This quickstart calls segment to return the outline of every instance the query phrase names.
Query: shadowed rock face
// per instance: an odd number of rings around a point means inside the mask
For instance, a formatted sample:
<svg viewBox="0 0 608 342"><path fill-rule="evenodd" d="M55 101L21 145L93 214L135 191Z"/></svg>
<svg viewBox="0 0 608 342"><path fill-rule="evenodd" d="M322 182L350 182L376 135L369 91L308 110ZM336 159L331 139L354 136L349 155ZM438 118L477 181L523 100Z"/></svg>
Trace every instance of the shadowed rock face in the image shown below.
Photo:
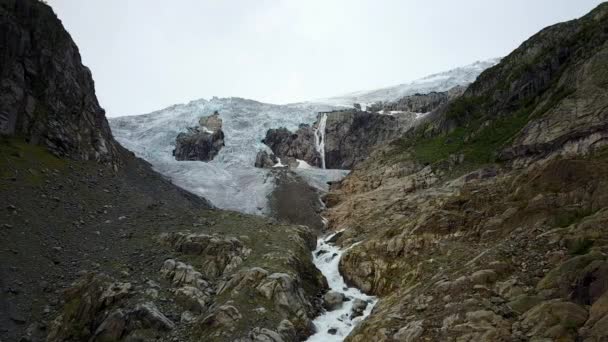
<svg viewBox="0 0 608 342"><path fill-rule="evenodd" d="M40 1L30 0L0 0L0 46L0 84L1 88L0 103L0 134L24 136L30 143L44 145L55 154L81 160L95 160L118 165L117 145L113 138L103 110L100 106L95 95L94 84L89 69L82 65L79 50L50 7Z"/></svg>
<svg viewBox="0 0 608 342"><path fill-rule="evenodd" d="M352 110L354 111L340 111L327 113L325 152L325 158L326 168L331 169L351 169L359 162L367 158L374 147L381 143L390 141L398 137L414 116L405 114L400 116L385 115L361 111Z"/></svg>
<svg viewBox="0 0 608 342"><path fill-rule="evenodd" d="M285 128L272 129L268 130L265 139L261 141L272 149L273 153L279 158L286 159L289 157L306 161L309 165L321 167L321 157L315 146L315 142L314 129L310 125L302 124L294 134Z"/></svg>
<svg viewBox="0 0 608 342"><path fill-rule="evenodd" d="M188 132L179 134L176 139L176 146L173 153L176 159L181 161L185 160L196 161L210 161L216 156L224 145L224 134L222 130L222 121L218 113L206 117L202 117L199 121L199 127L189 128Z"/></svg>
<svg viewBox="0 0 608 342"><path fill-rule="evenodd" d="M322 114L327 116L325 135L325 165L327 169L352 169L359 162L368 157L372 149L379 144L390 141L400 136L414 121L415 113L401 113L393 115L386 115L356 110L346 110L319 114L319 118L312 127L308 125L302 125L294 134L285 128L273 129L268 130L266 137L262 142L269 146L275 155L284 161L288 161L293 158L303 160L312 166L321 167L322 163L322 157L317 149L315 137L315 132ZM260 153L258 156L261 164L264 155Z"/></svg>

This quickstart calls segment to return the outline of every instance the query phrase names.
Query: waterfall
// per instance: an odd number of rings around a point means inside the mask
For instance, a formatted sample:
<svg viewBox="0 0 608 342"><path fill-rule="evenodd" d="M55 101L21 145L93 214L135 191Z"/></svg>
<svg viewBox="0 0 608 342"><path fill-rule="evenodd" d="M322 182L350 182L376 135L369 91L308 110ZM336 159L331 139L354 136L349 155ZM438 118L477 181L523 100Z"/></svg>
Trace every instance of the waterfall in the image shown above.
<svg viewBox="0 0 608 342"><path fill-rule="evenodd" d="M315 139L315 148L319 153L321 157L321 168L326 170L325 157L325 145L326 137L325 135L326 131L327 113L322 113L318 123L317 128L314 133Z"/></svg>

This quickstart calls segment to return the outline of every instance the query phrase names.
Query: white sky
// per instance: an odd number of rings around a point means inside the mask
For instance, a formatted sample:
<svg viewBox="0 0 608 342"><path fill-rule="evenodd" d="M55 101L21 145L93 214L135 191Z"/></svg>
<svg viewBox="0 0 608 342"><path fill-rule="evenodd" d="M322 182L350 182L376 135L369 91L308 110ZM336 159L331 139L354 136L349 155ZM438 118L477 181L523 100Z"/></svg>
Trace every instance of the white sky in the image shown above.
<svg viewBox="0 0 608 342"><path fill-rule="evenodd" d="M337 95L363 89L370 89L401 83L472 62L506 55L533 34L548 25L582 16L602 1L595 0L277 0L48 0L80 48L84 63L92 69L99 100L109 116L140 114L200 98L238 96L274 103L285 103Z"/></svg>

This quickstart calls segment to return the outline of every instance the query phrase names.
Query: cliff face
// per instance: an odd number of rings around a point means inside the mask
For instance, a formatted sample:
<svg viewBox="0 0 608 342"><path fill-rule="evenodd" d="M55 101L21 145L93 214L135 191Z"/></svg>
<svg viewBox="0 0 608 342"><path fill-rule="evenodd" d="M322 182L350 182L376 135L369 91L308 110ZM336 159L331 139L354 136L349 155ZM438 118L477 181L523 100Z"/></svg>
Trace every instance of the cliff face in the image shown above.
<svg viewBox="0 0 608 342"><path fill-rule="evenodd" d="M105 115L95 96L94 85L89 69L82 65L78 49L50 7L38 1L2 0L0 4L0 42L0 84L2 88L0 102L0 133L7 135L15 135L25 137L30 143L44 145L55 154L81 160L93 160L115 164L118 164L117 145L112 137Z"/></svg>
<svg viewBox="0 0 608 342"><path fill-rule="evenodd" d="M415 114L407 113L392 115L385 115L361 111L340 111L327 113L325 152L326 167L332 169L352 169L355 165L368 157L373 149L382 143L386 143L400 136L415 121Z"/></svg>
<svg viewBox="0 0 608 342"><path fill-rule="evenodd" d="M315 146L314 128L308 125L302 124L296 132L291 132L285 128L271 129L267 131L265 139L262 142L268 146L276 156L283 159L292 158L299 159L305 161L310 165L320 167L321 165L321 157Z"/></svg>
<svg viewBox="0 0 608 342"><path fill-rule="evenodd" d="M382 298L370 317L351 334L348 341L394 341L435 340L525 341L530 340L601 341L607 338L608 246L605 238L608 219L607 183L608 161L605 151L608 113L608 4L603 4L583 18L549 27L531 38L496 66L481 74L462 96L429 116L395 143L377 148L340 184L334 187L325 200L330 208L326 214L333 229L346 229L338 241L345 246L360 242L346 252L339 264L348 282Z"/></svg>
<svg viewBox="0 0 608 342"><path fill-rule="evenodd" d="M293 158L303 160L313 166L322 167L322 156L315 141L325 139L324 148L325 169L353 169L355 165L368 157L373 148L382 143L388 142L400 136L408 128L416 123L416 113L402 113L391 115L387 115L357 110L346 110L321 113L312 127L308 125L302 125L294 134L285 128L273 129L268 130L263 143L269 146L275 155L286 160ZM326 117L324 134L316 130L319 126L322 116ZM316 133L319 137L315 138ZM260 158L264 155L260 154Z"/></svg>

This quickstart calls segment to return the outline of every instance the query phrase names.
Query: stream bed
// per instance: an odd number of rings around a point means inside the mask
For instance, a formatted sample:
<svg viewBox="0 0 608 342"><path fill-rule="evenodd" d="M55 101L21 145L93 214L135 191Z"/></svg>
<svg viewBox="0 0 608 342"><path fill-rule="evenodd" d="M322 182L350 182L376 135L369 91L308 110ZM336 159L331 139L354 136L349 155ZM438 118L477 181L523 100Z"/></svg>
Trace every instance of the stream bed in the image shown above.
<svg viewBox="0 0 608 342"><path fill-rule="evenodd" d="M363 293L358 288L348 287L339 271L339 262L342 255L348 249L342 249L330 242L337 232L328 236L320 238L317 243L317 247L313 253L313 260L315 265L322 273L326 277L330 290L344 294L345 300L339 308L331 311L326 311L313 320L317 332L306 340L309 342L324 342L343 341L357 325L369 315L377 302L377 298ZM352 317L353 305L358 300L365 301L367 305L360 316L356 317Z"/></svg>

